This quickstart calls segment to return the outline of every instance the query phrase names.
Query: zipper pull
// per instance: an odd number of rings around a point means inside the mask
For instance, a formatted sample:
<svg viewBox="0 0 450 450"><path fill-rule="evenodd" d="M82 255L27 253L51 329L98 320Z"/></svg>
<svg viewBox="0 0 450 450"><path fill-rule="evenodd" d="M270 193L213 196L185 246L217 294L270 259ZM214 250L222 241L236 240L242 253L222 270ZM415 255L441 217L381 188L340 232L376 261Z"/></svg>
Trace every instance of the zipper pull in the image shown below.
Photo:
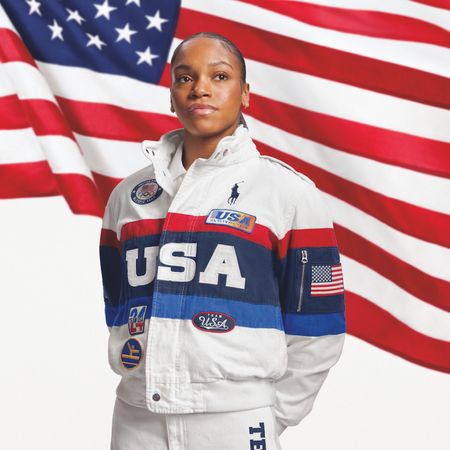
<svg viewBox="0 0 450 450"><path fill-rule="evenodd" d="M301 253L301 262L304 264L308 262L308 255L307 250L302 250Z"/></svg>
<svg viewBox="0 0 450 450"><path fill-rule="evenodd" d="M298 301L297 306L297 312L300 312L302 304L303 295L304 289L304 284L305 272L306 264L308 261L308 253L306 249L302 250L301 251L301 257L302 269L300 283L300 289Z"/></svg>

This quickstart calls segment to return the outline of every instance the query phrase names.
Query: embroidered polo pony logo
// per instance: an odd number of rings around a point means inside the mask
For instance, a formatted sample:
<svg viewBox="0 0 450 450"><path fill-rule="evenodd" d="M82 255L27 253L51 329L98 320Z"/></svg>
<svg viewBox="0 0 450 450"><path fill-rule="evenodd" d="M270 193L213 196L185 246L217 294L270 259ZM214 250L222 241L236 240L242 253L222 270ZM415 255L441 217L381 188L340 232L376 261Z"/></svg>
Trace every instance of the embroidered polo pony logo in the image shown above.
<svg viewBox="0 0 450 450"><path fill-rule="evenodd" d="M244 181L240 181L242 182L235 183L233 187L231 189L231 194L228 199L228 204L234 204L239 196L240 195L238 191L238 184L242 183Z"/></svg>

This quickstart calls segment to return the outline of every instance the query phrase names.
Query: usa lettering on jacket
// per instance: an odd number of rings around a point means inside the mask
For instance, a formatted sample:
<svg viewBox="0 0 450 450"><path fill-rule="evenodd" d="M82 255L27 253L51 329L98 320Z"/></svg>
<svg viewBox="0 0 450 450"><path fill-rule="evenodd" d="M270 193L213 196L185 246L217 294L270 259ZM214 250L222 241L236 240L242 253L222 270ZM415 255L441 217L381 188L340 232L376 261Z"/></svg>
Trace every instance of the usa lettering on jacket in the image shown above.
<svg viewBox="0 0 450 450"><path fill-rule="evenodd" d="M196 274L196 263L195 259L197 248L197 243L166 243L160 249L159 259L163 265L156 266L156 260L159 247L144 247L143 252L145 263L145 274L137 275L137 263L139 256L139 248L131 249L126 251L127 271L128 283L133 287L146 285L151 283L154 279L156 274L157 278L161 280L180 282L188 282L193 280ZM241 289L245 289L245 279L241 274L238 261L234 247L229 245L218 244L215 249L205 269L199 273L199 282L201 283L217 285L221 274L226 276L226 286ZM171 267L179 267L183 269L182 271L173 271ZM173 254L180 251L184 256L177 256Z"/></svg>

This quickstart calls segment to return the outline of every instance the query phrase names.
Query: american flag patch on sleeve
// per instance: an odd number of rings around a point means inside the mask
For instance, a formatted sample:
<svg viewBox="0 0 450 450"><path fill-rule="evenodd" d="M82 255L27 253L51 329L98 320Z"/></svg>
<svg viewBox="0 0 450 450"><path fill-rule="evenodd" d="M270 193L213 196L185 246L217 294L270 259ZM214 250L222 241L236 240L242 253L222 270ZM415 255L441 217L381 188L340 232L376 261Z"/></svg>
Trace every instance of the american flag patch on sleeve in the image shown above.
<svg viewBox="0 0 450 450"><path fill-rule="evenodd" d="M326 296L342 294L344 291L343 277L341 264L334 265L313 265L312 268L311 291L311 296Z"/></svg>

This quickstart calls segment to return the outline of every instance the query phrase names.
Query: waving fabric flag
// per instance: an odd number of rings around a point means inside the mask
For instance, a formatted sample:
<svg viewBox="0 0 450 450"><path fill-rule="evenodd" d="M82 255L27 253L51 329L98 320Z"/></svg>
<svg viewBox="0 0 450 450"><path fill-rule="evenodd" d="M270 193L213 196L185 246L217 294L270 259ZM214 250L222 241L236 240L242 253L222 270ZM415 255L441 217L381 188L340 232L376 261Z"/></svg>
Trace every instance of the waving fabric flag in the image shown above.
<svg viewBox="0 0 450 450"><path fill-rule="evenodd" d="M333 215L344 268L349 333L420 365L450 373L450 222L449 218L450 126L450 15L443 0L395 1L350 0L272 1L192 0L176 1L116 0L68 1L1 0L0 19L0 198L63 195L74 213L101 216L109 192L121 179L149 163L141 153L140 142L181 126L169 108L169 60L174 49L183 38L198 31L215 31L232 39L247 59L252 103L244 116L260 152L282 159L314 180L326 197ZM323 274L317 275L317 284L326 282Z"/></svg>

